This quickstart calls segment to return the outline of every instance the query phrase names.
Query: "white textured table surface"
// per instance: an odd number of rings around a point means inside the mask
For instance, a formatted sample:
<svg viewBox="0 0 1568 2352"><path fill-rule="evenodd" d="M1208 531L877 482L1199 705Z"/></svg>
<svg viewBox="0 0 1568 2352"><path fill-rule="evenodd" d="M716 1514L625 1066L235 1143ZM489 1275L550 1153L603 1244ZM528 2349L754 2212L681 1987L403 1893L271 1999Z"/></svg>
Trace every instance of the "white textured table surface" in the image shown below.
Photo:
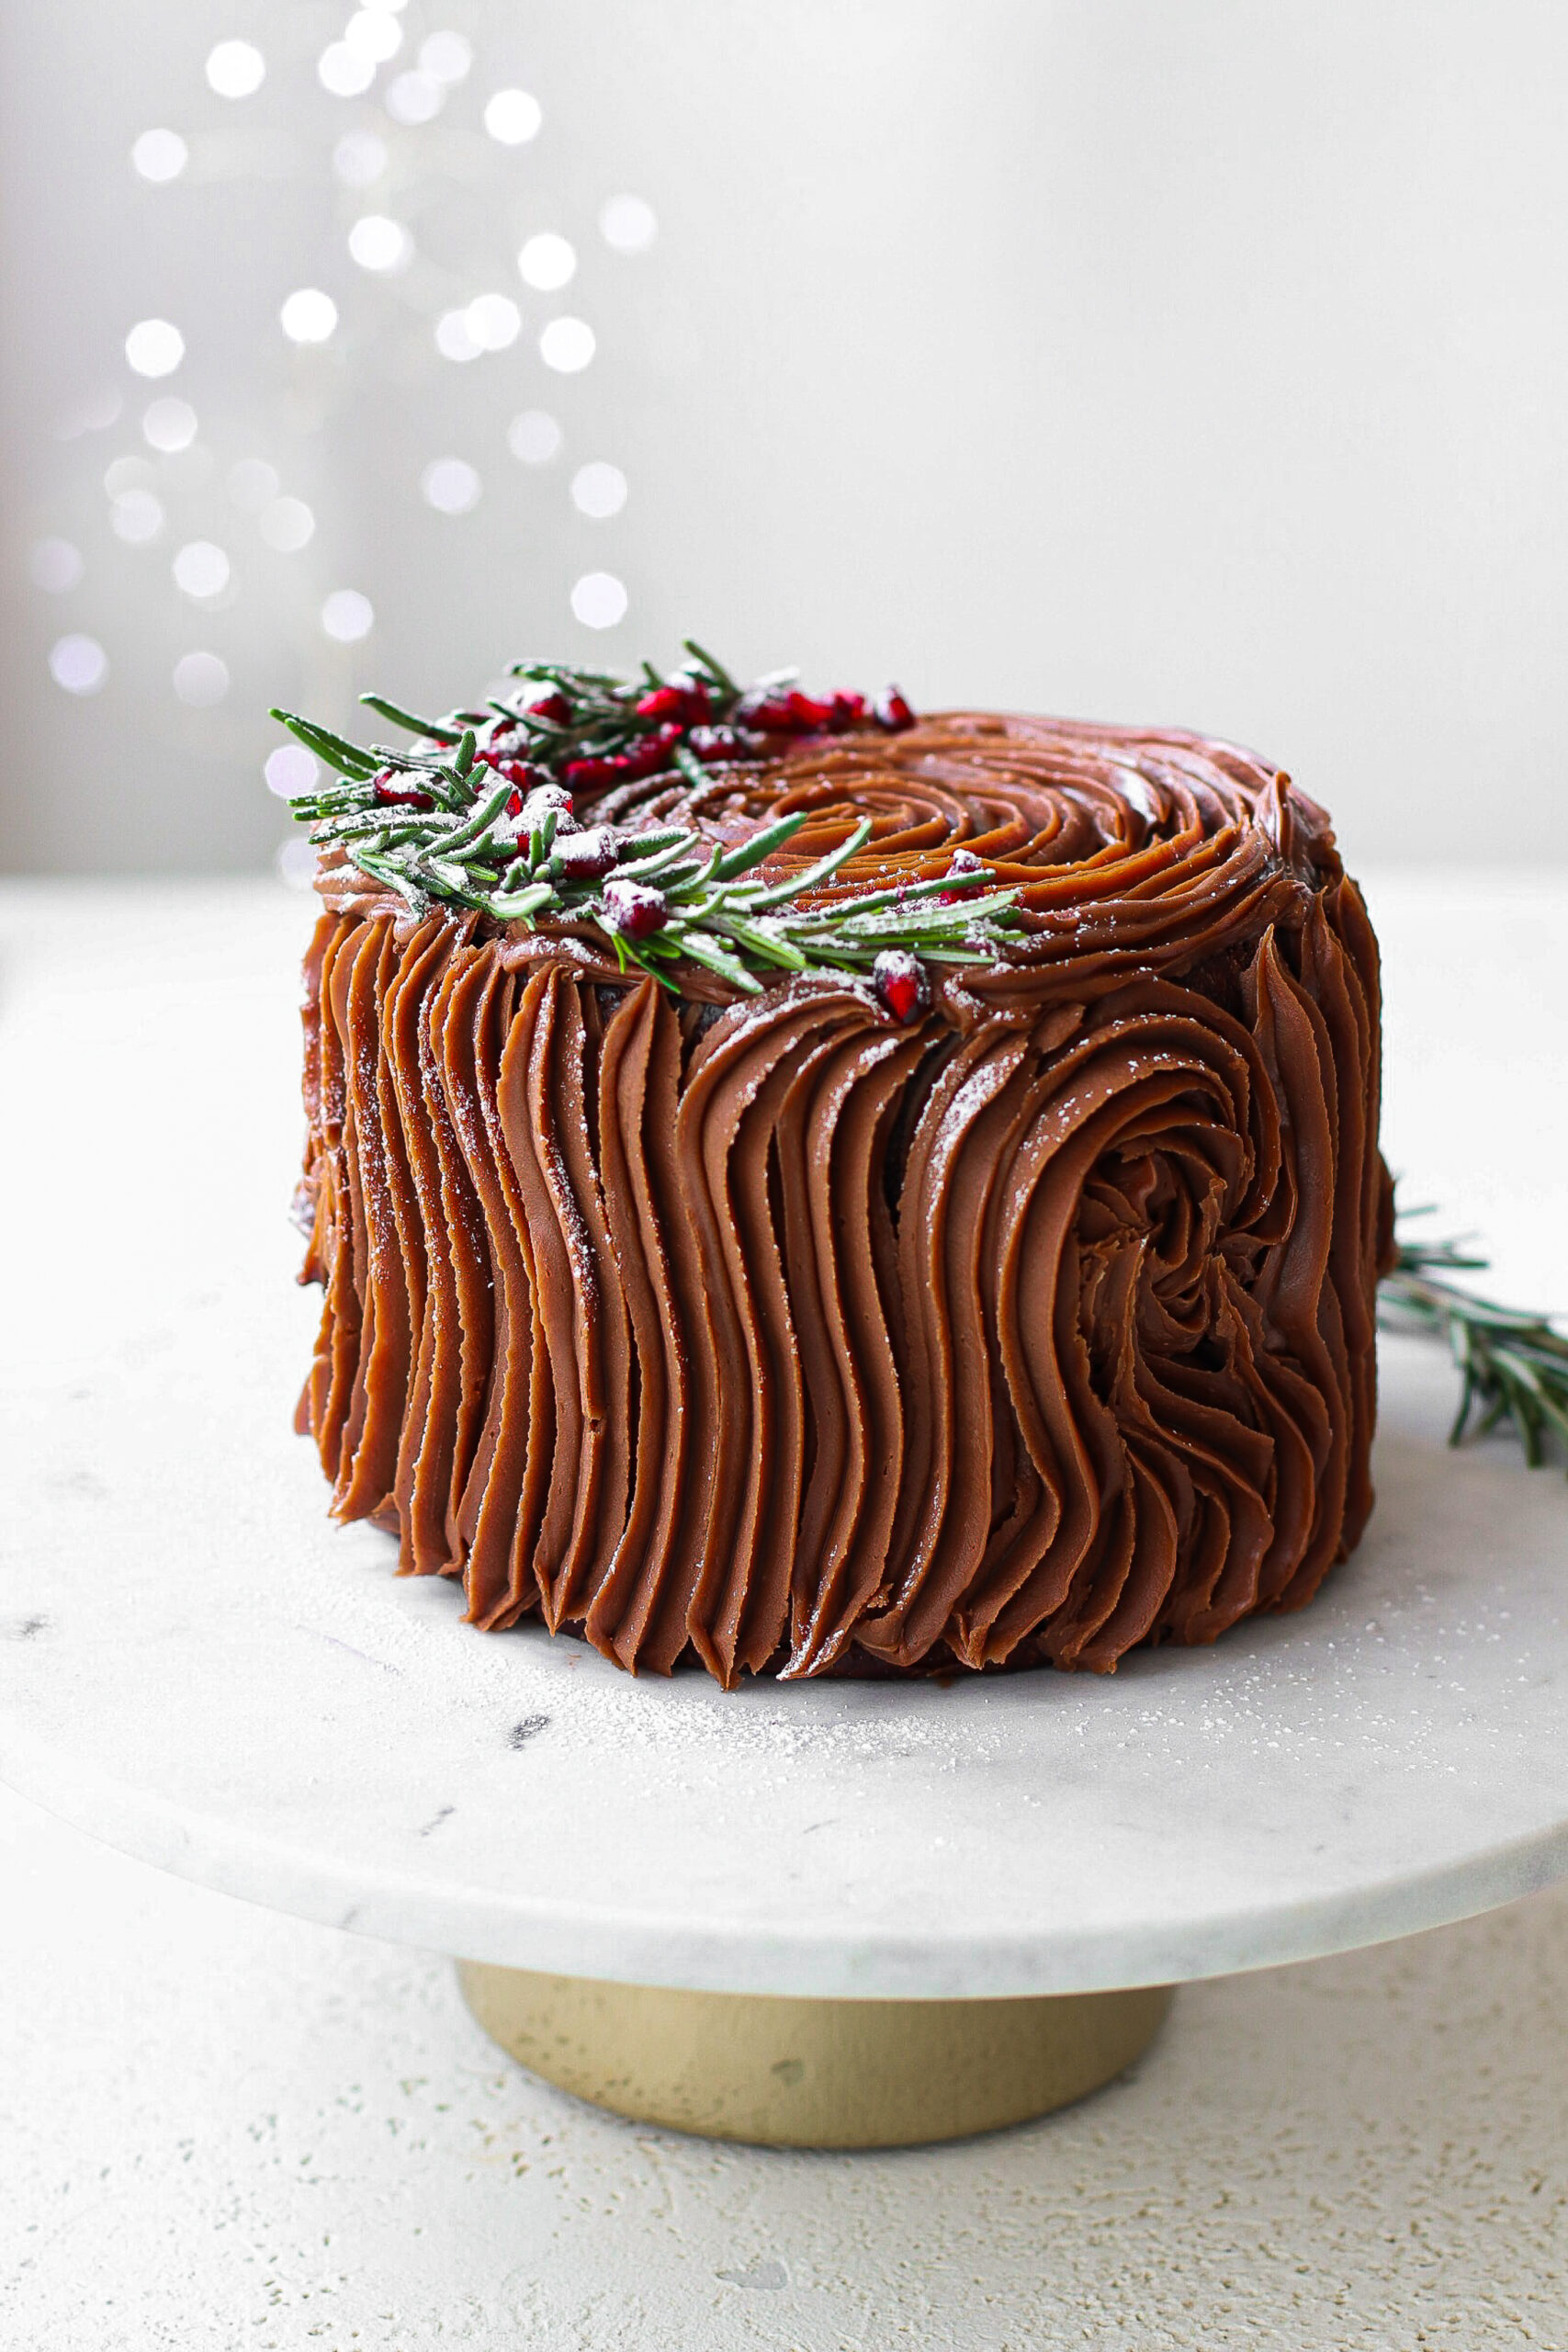
<svg viewBox="0 0 1568 2352"><path fill-rule="evenodd" d="M7 1918L5 2084L0 2175L33 2186L0 2207L0 2334L41 2350L216 2343L874 2346L942 2341L959 2346L1568 2343L1562 2288L1564 1903L1556 1895L1383 1952L1214 1985L1187 1996L1176 2030L1119 2093L1021 2134L943 2154L856 2160L754 2155L637 2133L496 2068L434 1966L178 1887L8 1804L6 1884L33 1891ZM1542 1080L1562 1050L1548 1008L1568 931L1568 887L1520 878L1475 899L1473 884L1379 881L1371 895L1390 967L1390 1157L1454 1213L1499 1233L1499 1287L1568 1295L1562 1162L1542 1148L1562 1114ZM20 890L7 903L11 943L81 920L79 899ZM293 918L254 894L190 903L199 923L270 925L281 949ZM169 1228L150 1240L179 1250L178 1145L170 1139ZM73 1498L41 1500L28 1554ZM24 1566L14 1534L4 1573Z"/></svg>

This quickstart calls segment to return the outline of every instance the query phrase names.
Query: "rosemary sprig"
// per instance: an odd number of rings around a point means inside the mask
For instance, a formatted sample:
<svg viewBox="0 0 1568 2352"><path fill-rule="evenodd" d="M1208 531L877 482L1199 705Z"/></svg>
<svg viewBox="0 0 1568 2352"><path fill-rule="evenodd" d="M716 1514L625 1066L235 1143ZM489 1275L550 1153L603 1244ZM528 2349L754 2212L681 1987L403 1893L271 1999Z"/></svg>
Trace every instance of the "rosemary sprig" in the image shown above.
<svg viewBox="0 0 1568 2352"><path fill-rule="evenodd" d="M1533 1467L1544 1463L1552 1442L1568 1448L1568 1336L1551 1317L1507 1308L1474 1295L1446 1278L1450 1272L1483 1271L1490 1261L1452 1239L1430 1242L1400 1239L1395 1265L1379 1287L1380 1319L1392 1328L1419 1329L1447 1339L1461 1375L1461 1396L1449 1442L1458 1445L1471 1426L1478 1436L1506 1423L1521 1440L1527 1463Z"/></svg>
<svg viewBox="0 0 1568 2352"><path fill-rule="evenodd" d="M799 972L869 974L901 1017L925 999L918 964L994 961L1018 921L1015 890L996 888L994 871L971 855L957 858L950 874L807 905L871 839L868 818L826 855L780 881L765 882L757 870L807 823L804 811L779 819L731 848L685 826L636 821L637 788L660 775L705 787L719 771L767 759L790 736L912 725L908 705L892 689L873 707L858 694L815 700L794 688L795 672L778 672L745 690L702 645L686 640L687 662L666 677L647 665L636 680L549 662L514 664L515 698L425 718L378 694L361 699L416 739L409 750L357 744L289 711L272 714L333 772L334 781L289 803L317 845L341 849L358 869L421 910L435 901L532 928L543 922L585 923L605 937L622 969L641 968L674 989L673 966L686 959L755 994L765 978Z"/></svg>

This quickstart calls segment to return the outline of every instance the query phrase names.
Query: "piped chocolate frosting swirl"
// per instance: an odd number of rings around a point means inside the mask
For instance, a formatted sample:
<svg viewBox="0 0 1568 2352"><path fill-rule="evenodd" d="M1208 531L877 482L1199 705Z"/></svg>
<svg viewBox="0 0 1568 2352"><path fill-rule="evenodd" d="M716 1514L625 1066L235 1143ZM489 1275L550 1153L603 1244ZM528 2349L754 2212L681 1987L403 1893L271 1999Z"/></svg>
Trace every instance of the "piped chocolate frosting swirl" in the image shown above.
<svg viewBox="0 0 1568 2352"><path fill-rule="evenodd" d="M743 996L712 970L681 970L679 994L618 967L590 927L410 907L338 857L320 876L324 910L306 967L306 1277L325 1284L322 1329L299 1409L333 1483L333 1511L395 1530L404 1568L461 1577L473 1622L499 1628L535 1611L634 1669L699 1658L717 1679L1051 1664L1107 1669L1140 1641L1206 1641L1254 1610L1299 1606L1357 1540L1371 1504L1375 1282L1389 1248L1389 1185L1378 1151L1379 1010L1376 943L1322 810L1252 754L1198 736L952 712L889 736L859 728L702 777L664 774L608 789L581 821L686 827L728 846L785 813L807 820L763 873L804 871L869 817L870 839L822 888L827 901L938 877L972 856L1016 892L1017 923L994 960L933 967L903 1019L867 978L807 974Z"/></svg>

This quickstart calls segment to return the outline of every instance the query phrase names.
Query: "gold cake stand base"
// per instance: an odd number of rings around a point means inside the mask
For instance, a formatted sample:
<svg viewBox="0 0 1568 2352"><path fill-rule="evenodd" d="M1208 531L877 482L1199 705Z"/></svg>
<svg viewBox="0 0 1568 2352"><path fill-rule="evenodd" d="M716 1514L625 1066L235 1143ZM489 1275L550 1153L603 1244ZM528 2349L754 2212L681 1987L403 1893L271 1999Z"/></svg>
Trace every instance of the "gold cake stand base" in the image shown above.
<svg viewBox="0 0 1568 2352"><path fill-rule="evenodd" d="M964 2000L816 1999L681 1991L549 1974L459 1960L459 1988L480 2028L523 2065L578 2097L638 2121L725 2140L797 2148L876 2148L953 2140L1040 2117L1109 2083L1150 2044L1170 2006L1170 1987L1039 1997Z"/></svg>

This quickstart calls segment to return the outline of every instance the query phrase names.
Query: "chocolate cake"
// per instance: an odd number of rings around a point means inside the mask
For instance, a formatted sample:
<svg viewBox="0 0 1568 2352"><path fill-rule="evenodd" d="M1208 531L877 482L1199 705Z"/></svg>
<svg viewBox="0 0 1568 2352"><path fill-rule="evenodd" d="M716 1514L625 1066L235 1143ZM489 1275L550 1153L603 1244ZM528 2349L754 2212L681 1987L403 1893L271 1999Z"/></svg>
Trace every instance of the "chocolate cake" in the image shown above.
<svg viewBox="0 0 1568 2352"><path fill-rule="evenodd" d="M402 1570L460 1578L471 1623L496 1630L535 1613L634 1671L697 1659L716 1678L1113 1666L1141 1642L1206 1643L1252 1611L1299 1607L1358 1541L1371 1505L1375 1284L1390 1247L1390 1186L1378 1151L1379 978L1376 943L1324 812L1269 762L1201 736L974 711L915 717L900 696L811 698L775 679L746 694L696 648L682 671L630 684L546 664L520 670L494 702L431 721L376 704L417 734L408 751L363 750L290 720L339 779L299 806L320 844L322 910L306 964L306 1279L325 1286L320 1338L299 1407L343 1520L368 1518L396 1536Z"/></svg>

